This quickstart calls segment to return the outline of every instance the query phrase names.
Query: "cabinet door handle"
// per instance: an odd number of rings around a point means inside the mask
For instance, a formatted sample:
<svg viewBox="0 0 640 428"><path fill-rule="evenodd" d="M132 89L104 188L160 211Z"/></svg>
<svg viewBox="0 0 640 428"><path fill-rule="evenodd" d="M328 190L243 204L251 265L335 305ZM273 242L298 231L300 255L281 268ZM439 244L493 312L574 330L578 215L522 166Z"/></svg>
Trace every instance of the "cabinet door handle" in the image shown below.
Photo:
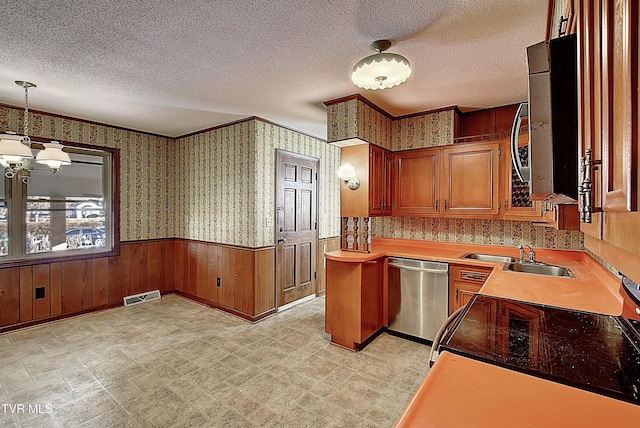
<svg viewBox="0 0 640 428"><path fill-rule="evenodd" d="M458 295L459 295L458 291L459 291L457 287L455 290L455 301L458 302Z"/></svg>
<svg viewBox="0 0 640 428"><path fill-rule="evenodd" d="M444 209L446 212L447 208L447 201L448 200L444 199Z"/></svg>
<svg viewBox="0 0 640 428"><path fill-rule="evenodd" d="M439 200L436 200L435 203L435 210L438 211L439 204Z"/></svg>

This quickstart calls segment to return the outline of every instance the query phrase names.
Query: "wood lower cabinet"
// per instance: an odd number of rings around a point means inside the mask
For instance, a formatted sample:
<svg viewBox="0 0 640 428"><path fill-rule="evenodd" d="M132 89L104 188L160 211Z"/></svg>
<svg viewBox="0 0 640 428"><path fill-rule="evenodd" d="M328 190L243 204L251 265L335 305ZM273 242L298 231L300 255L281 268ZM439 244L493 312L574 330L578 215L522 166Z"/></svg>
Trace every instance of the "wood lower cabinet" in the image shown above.
<svg viewBox="0 0 640 428"><path fill-rule="evenodd" d="M366 340L383 327L383 288L384 258L363 262L340 262L327 259L326 274L326 297L325 330L332 336L331 343L353 350L358 350Z"/></svg>
<svg viewBox="0 0 640 428"><path fill-rule="evenodd" d="M450 314L467 303L480 289L485 282L493 268L469 265L450 264L449 307Z"/></svg>

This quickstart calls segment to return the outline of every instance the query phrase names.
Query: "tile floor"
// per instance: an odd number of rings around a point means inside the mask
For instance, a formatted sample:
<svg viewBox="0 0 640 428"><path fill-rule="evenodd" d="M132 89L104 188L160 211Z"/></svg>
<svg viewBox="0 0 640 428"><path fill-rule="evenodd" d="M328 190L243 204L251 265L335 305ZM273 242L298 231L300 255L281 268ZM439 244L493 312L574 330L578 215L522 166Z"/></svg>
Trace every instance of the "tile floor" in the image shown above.
<svg viewBox="0 0 640 428"><path fill-rule="evenodd" d="M324 298L317 298L253 324L175 295L168 295L157 301L80 316L0 335L0 427L363 427L391 427L426 373L429 347L383 333L361 352L353 353L329 344L329 337L324 331Z"/></svg>

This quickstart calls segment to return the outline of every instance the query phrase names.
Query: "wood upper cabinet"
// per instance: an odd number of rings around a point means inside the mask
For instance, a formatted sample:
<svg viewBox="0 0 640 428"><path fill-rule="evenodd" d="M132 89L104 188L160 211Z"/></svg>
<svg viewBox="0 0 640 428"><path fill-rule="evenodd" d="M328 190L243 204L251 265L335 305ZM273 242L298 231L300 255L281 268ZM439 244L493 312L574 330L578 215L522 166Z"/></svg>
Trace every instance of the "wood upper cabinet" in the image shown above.
<svg viewBox="0 0 640 428"><path fill-rule="evenodd" d="M369 145L370 152L369 171L369 216L383 216L391 214L392 206L392 172L393 156L391 152L387 150L374 145Z"/></svg>
<svg viewBox="0 0 640 428"><path fill-rule="evenodd" d="M364 143L358 145L343 147L341 151L341 164L350 163L355 167L357 176L360 181L360 187L354 191L350 189L342 183L340 188L341 202L341 217L365 217L390 215L392 197L391 192L392 168L393 156L391 152L374 145Z"/></svg>
<svg viewBox="0 0 640 428"><path fill-rule="evenodd" d="M442 214L447 215L485 215L494 216L499 214L499 166L500 146L498 142L485 143L461 144L444 148L442 152L442 167L441 194Z"/></svg>
<svg viewBox="0 0 640 428"><path fill-rule="evenodd" d="M440 215L453 217L466 216L483 216L494 217L499 214L500 190L499 167L500 146L498 142L462 143L449 146L404 151L395 153L394 196L393 215Z"/></svg>
<svg viewBox="0 0 640 428"><path fill-rule="evenodd" d="M638 64L638 2L634 0L604 0L602 10L603 29L601 46L603 114L602 121L602 167L603 174L602 201L604 210L623 212L636 211L637 207L636 193L637 187Z"/></svg>
<svg viewBox="0 0 640 428"><path fill-rule="evenodd" d="M440 170L440 149L434 148L409 150L395 153L394 195L393 210L393 215L416 215L439 214Z"/></svg>
<svg viewBox="0 0 640 428"><path fill-rule="evenodd" d="M639 63L638 40L638 25L640 8L636 0L597 0L590 2L576 2L576 13L578 20L578 57L580 73L578 82L579 128L579 154L582 158L590 150L593 167L585 171L592 184L592 192L581 198L582 223L580 228L584 233L632 254L640 252L640 215L637 204L639 195L638 176L640 122L638 104L638 67ZM617 267L622 270L622 255L604 257L594 245L591 249L610 262L615 261ZM590 204L592 210L590 223L584 213ZM584 183L585 175L581 174L580 180Z"/></svg>
<svg viewBox="0 0 640 428"><path fill-rule="evenodd" d="M547 38L548 40L575 33L576 31L576 23L573 2L574 4L574 0L550 0L549 3L548 19L547 24Z"/></svg>

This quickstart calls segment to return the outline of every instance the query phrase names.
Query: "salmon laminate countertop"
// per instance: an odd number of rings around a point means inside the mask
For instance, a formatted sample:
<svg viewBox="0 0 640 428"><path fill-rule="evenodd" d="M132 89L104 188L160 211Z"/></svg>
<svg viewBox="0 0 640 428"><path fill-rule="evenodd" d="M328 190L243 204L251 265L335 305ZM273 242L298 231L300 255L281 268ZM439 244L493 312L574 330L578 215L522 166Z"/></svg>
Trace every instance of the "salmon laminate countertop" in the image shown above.
<svg viewBox="0 0 640 428"><path fill-rule="evenodd" d="M536 249L536 260L553 265L563 266L570 269L574 277L557 277L508 271L504 270L504 264L463 258L465 254L476 253L502 255L518 258L518 251L515 247L433 242L374 238L370 253L360 253L340 250L326 253L325 257L331 261L360 263L383 257L402 257L472 265L494 267L493 271L479 293L505 298L616 316L622 314L623 302L619 292L621 281L584 252L579 251Z"/></svg>
<svg viewBox="0 0 640 428"><path fill-rule="evenodd" d="M637 427L640 416L640 406L589 392L446 352L443 352L409 403L405 411L396 423L396 428L415 427L446 428L453 427L477 428L548 427L605 427L626 428Z"/></svg>

